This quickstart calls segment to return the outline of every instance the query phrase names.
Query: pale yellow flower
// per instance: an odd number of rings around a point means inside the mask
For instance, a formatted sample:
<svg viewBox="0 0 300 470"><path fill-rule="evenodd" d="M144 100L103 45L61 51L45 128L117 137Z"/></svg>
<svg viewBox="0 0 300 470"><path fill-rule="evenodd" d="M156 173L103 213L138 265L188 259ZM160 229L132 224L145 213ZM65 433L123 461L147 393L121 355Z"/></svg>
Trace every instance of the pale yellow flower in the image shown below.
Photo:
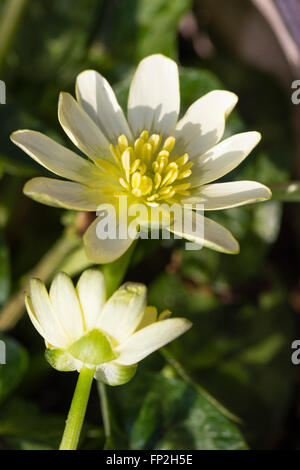
<svg viewBox="0 0 300 470"><path fill-rule="evenodd" d="M224 209L268 199L272 196L267 187L252 181L243 181L210 184L225 175L241 163L258 143L261 137L257 131L238 134L221 141L225 126L225 121L237 102L237 96L231 92L219 90L210 92L191 105L182 119L178 121L180 102L178 71L175 62L161 55L151 55L140 62L131 84L128 102L128 120L126 119L108 82L98 72L87 70L78 76L76 84L76 101L69 93L62 93L59 100L58 115L61 125L71 140L89 159L83 158L40 133L28 130L17 131L12 136L12 141L47 169L69 181L45 178L34 178L25 185L25 194L45 204L83 211L95 211L103 202L118 206L119 196L127 196L129 206L137 202L158 210L162 204L191 204L188 214L191 220L196 220L194 208L196 204L203 204L206 211ZM175 229L176 219L168 229L190 240L219 251L236 254L239 250L238 243L228 230L210 219L203 217L204 232L200 230L196 235L184 229L181 234ZM95 233L99 217L90 226L84 236L84 242L88 255L93 261L101 263L110 262L122 255L132 243L133 239L110 239L100 240Z"/></svg>
<svg viewBox="0 0 300 470"><path fill-rule="evenodd" d="M122 286L106 301L106 295L103 275L99 270L89 269L82 274L75 289L70 277L63 273L57 274L52 283L48 294L45 286L39 279L32 279L30 285L30 292L25 297L26 308L33 324L37 330L45 340L46 346L46 358L53 367L62 371L80 370L83 365L95 369L95 378L111 385L120 385L131 379L135 373L138 362L156 350L178 337L191 327L191 322L183 318L169 318L171 312L165 311L158 316L156 307L146 307L146 288L143 284L127 282Z"/></svg>

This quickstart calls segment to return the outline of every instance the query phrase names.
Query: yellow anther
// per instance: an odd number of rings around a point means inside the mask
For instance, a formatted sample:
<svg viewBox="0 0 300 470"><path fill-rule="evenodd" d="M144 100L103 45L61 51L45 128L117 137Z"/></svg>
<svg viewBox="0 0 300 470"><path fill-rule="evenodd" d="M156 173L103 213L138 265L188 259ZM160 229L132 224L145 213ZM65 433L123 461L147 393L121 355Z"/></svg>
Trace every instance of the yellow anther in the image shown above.
<svg viewBox="0 0 300 470"><path fill-rule="evenodd" d="M154 173L157 173L159 169L159 165L157 161L155 161L154 163L153 161L152 168Z"/></svg>
<svg viewBox="0 0 300 470"><path fill-rule="evenodd" d="M144 142L148 141L149 134L147 130L145 130L141 132L140 137L140 138L144 140Z"/></svg>
<svg viewBox="0 0 300 470"><path fill-rule="evenodd" d="M156 160L158 161L162 158L167 158L168 160L169 156L169 152L166 150L161 150L158 155Z"/></svg>
<svg viewBox="0 0 300 470"><path fill-rule="evenodd" d="M139 166L139 170L141 174L145 174L146 172L148 167L147 166L144 162L141 162Z"/></svg>
<svg viewBox="0 0 300 470"><path fill-rule="evenodd" d="M175 161L179 168L180 167L184 165L188 162L189 158L188 154L187 153L185 154L181 157L176 160Z"/></svg>
<svg viewBox="0 0 300 470"><path fill-rule="evenodd" d="M129 184L123 179L125 178L119 178L119 181L122 186L126 189L129 189Z"/></svg>
<svg viewBox="0 0 300 470"><path fill-rule="evenodd" d="M178 170L176 169L171 169L166 175L163 180L161 184L161 186L164 186L172 184L177 178L178 174Z"/></svg>
<svg viewBox="0 0 300 470"><path fill-rule="evenodd" d="M151 202L159 198L159 194L156 193L152 195L147 198L147 201Z"/></svg>
<svg viewBox="0 0 300 470"><path fill-rule="evenodd" d="M173 197L176 192L172 187L167 187L169 188L162 189L159 193L160 197L169 198Z"/></svg>
<svg viewBox="0 0 300 470"><path fill-rule="evenodd" d="M132 194L137 197L141 197L142 193L140 189L134 188L132 190Z"/></svg>
<svg viewBox="0 0 300 470"><path fill-rule="evenodd" d="M159 186L161 182L162 178L160 174L159 173L155 173L154 178L154 187L156 190Z"/></svg>
<svg viewBox="0 0 300 470"><path fill-rule="evenodd" d="M132 151L131 153L130 148L127 148L122 154L121 160L122 162L123 168L126 170L130 170L131 164L131 157Z"/></svg>
<svg viewBox="0 0 300 470"><path fill-rule="evenodd" d="M136 172L132 175L131 180L131 184L133 188L139 188L139 185L140 187L142 177L140 173L138 172Z"/></svg>
<svg viewBox="0 0 300 470"><path fill-rule="evenodd" d="M141 194L144 196L148 194L152 191L153 183L151 178L146 176L142 176L139 188L141 190Z"/></svg>
<svg viewBox="0 0 300 470"><path fill-rule="evenodd" d="M169 152L171 152L175 144L175 138L171 136L167 138L164 143L163 148L164 149L168 151Z"/></svg>
<svg viewBox="0 0 300 470"><path fill-rule="evenodd" d="M149 139L149 143L152 145L153 151L154 152L156 152L157 151L159 146L161 142L161 136L157 134L152 134Z"/></svg>
<svg viewBox="0 0 300 470"><path fill-rule="evenodd" d="M137 170L141 162L141 160L140 159L136 159L132 164L131 167L130 172L133 173Z"/></svg>
<svg viewBox="0 0 300 470"><path fill-rule="evenodd" d="M190 170L185 170L187 171L180 172L178 176L178 179L182 179L187 177L191 175L192 173L192 171Z"/></svg>
<svg viewBox="0 0 300 470"><path fill-rule="evenodd" d="M153 152L152 151L152 147L150 143L146 143L143 145L142 156L144 161L148 164L151 160Z"/></svg>
<svg viewBox="0 0 300 470"><path fill-rule="evenodd" d="M118 145L121 152L122 153L128 146L128 141L127 137L123 134L124 135L120 135L118 139Z"/></svg>
<svg viewBox="0 0 300 470"><path fill-rule="evenodd" d="M134 149L135 153L139 156L141 156L144 143L144 140L140 138L138 138L137 140L136 138L134 145Z"/></svg>
<svg viewBox="0 0 300 470"><path fill-rule="evenodd" d="M110 151L122 172L120 177L119 170L116 169L116 176L122 189L127 191L137 198L145 198L144 201L148 206L156 206L160 204L162 200L167 199L169 204L177 199L172 197L177 194L179 198L188 194L191 183L184 183L180 184L179 181L191 175L191 168L193 164L189 159L187 152L181 156L172 156L170 163L170 153L173 149L175 144L175 139L172 135L162 142L162 137L156 133L149 136L148 131L144 130L134 142L129 142L125 135L119 136L117 146L110 145ZM105 167L108 174L113 173L113 169L109 167ZM111 162L112 167L116 166Z"/></svg>

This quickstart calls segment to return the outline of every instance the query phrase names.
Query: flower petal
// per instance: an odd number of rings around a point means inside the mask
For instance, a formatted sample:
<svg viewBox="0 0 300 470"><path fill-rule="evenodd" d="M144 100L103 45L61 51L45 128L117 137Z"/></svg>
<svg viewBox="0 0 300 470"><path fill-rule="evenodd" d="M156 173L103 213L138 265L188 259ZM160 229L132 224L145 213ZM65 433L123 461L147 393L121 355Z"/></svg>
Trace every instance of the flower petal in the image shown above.
<svg viewBox="0 0 300 470"><path fill-rule="evenodd" d="M238 98L235 94L227 91L216 90L206 94L191 105L182 119L177 123L174 135L176 139L176 144L174 148L174 154L181 155L187 152L191 159L202 154L219 142L222 137L224 132L226 119L236 105Z"/></svg>
<svg viewBox="0 0 300 470"><path fill-rule="evenodd" d="M30 302L26 305L30 305L30 311L35 317L41 328L39 331L48 343L57 348L64 348L68 347L70 340L63 328L50 301L46 288L43 282L35 278L30 280L30 296L31 304Z"/></svg>
<svg viewBox="0 0 300 470"><path fill-rule="evenodd" d="M97 324L98 328L107 333L119 343L126 339L135 331L143 316L146 305L146 288L143 284L127 282L118 289L110 298L105 305Z"/></svg>
<svg viewBox="0 0 300 470"><path fill-rule="evenodd" d="M143 59L138 66L130 88L128 104L128 117L130 125L135 138L144 130L161 134L165 137L169 136L175 125L178 117L180 101L178 71L176 63L170 59L159 54L155 54Z"/></svg>
<svg viewBox="0 0 300 470"><path fill-rule="evenodd" d="M83 335L84 331L84 324L83 315L77 294L70 277L61 271L55 277L51 285L49 294L50 300L54 310L59 317L60 321L71 340L75 341Z"/></svg>
<svg viewBox="0 0 300 470"><path fill-rule="evenodd" d="M131 366L127 366L121 365L114 361L107 363L98 366L94 375L95 379L111 386L123 385L132 379L136 372L137 366L135 365Z"/></svg>
<svg viewBox="0 0 300 470"><path fill-rule="evenodd" d="M102 159L112 161L113 159L110 153L109 147L109 143L100 129L85 111L69 93L61 93L59 98L58 113L59 122L70 139L81 151L93 160Z"/></svg>
<svg viewBox="0 0 300 470"><path fill-rule="evenodd" d="M88 269L82 273L77 284L77 291L78 295L84 315L87 330L94 328L96 324L97 320L100 316L103 307L105 302L106 292L105 286L104 277L101 271L94 269Z"/></svg>
<svg viewBox="0 0 300 470"><path fill-rule="evenodd" d="M242 162L259 142L261 138L261 133L255 132L249 132L237 134L223 141L201 156L194 158L191 179L189 180L192 184L192 186L197 186L205 184L220 178L230 172Z"/></svg>
<svg viewBox="0 0 300 470"><path fill-rule="evenodd" d="M89 227L85 233L83 239L84 244L87 256L90 260L96 263L103 264L111 262L115 260L121 256L130 247L134 240L135 239L129 238L124 239L114 238L110 238L102 239L97 236L97 225L102 221L102 216L98 216L95 220ZM117 227L118 231L118 222L116 220Z"/></svg>
<svg viewBox="0 0 300 470"><path fill-rule="evenodd" d="M11 140L19 147L37 162L44 167L59 176L79 182L83 183L87 183L94 179L93 172L93 165L88 161L46 136L39 132L28 130L20 130L15 132L11 136Z"/></svg>
<svg viewBox="0 0 300 470"><path fill-rule="evenodd" d="M94 70L86 70L78 75L76 83L76 96L78 101L84 109L98 126L109 141L113 145L117 144L118 137L123 134L130 140L132 140L132 135L128 123L111 87L106 79Z"/></svg>
<svg viewBox="0 0 300 470"><path fill-rule="evenodd" d="M180 229L180 223L178 226L175 220L172 226L168 229L173 233L190 241L217 251L232 254L237 254L239 251L239 245L231 233L225 228L212 220L202 216L202 215L193 211L185 210L184 215L184 227Z"/></svg>
<svg viewBox="0 0 300 470"><path fill-rule="evenodd" d="M119 364L130 365L137 363L150 354L176 338L188 330L193 325L190 321L184 318L175 318L161 321L150 325L137 332L116 348L116 351L120 353L120 355L117 360Z"/></svg>
<svg viewBox="0 0 300 470"><path fill-rule="evenodd" d="M232 182L211 184L191 189L191 196L181 201L184 204L192 204L194 208L196 204L204 204L204 210L214 210L225 209L270 199L271 195L271 191L265 186L254 181L238 181L236 182Z"/></svg>
<svg viewBox="0 0 300 470"><path fill-rule="evenodd" d="M139 324L136 329L136 331L137 331L144 328L149 325L157 321L158 312L157 311L156 307L152 306L147 306L144 313L140 323Z"/></svg>
<svg viewBox="0 0 300 470"><path fill-rule="evenodd" d="M86 211L96 211L99 205L104 202L105 197L99 190L90 188L81 184L67 181L63 181L55 179L41 177L37 177L30 180L26 183L23 190L26 195L37 201L51 206Z"/></svg>

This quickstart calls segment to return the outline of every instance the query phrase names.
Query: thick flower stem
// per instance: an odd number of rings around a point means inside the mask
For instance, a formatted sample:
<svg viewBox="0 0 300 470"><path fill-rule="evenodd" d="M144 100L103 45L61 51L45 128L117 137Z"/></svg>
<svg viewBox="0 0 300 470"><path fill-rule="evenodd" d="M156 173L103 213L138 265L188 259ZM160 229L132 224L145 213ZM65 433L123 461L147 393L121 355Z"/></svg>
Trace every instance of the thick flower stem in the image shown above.
<svg viewBox="0 0 300 470"><path fill-rule="evenodd" d="M78 443L84 419L94 374L95 370L83 366L80 372L70 408L64 432L60 446L60 450L76 450Z"/></svg>

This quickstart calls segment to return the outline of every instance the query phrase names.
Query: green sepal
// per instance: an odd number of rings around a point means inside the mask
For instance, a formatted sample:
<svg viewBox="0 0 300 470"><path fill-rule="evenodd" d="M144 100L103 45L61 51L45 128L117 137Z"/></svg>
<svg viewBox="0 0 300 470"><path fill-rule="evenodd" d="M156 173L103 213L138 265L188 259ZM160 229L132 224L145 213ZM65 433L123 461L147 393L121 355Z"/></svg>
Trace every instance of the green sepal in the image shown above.
<svg viewBox="0 0 300 470"><path fill-rule="evenodd" d="M85 364L98 365L114 360L117 356L114 352L112 348L111 344L108 338L104 333L97 329L93 329L75 342L68 348L68 352L76 359L80 361Z"/></svg>
<svg viewBox="0 0 300 470"><path fill-rule="evenodd" d="M46 359L51 366L57 370L62 371L73 371L77 369L78 361L73 357L65 350L61 349L46 349L45 354Z"/></svg>

